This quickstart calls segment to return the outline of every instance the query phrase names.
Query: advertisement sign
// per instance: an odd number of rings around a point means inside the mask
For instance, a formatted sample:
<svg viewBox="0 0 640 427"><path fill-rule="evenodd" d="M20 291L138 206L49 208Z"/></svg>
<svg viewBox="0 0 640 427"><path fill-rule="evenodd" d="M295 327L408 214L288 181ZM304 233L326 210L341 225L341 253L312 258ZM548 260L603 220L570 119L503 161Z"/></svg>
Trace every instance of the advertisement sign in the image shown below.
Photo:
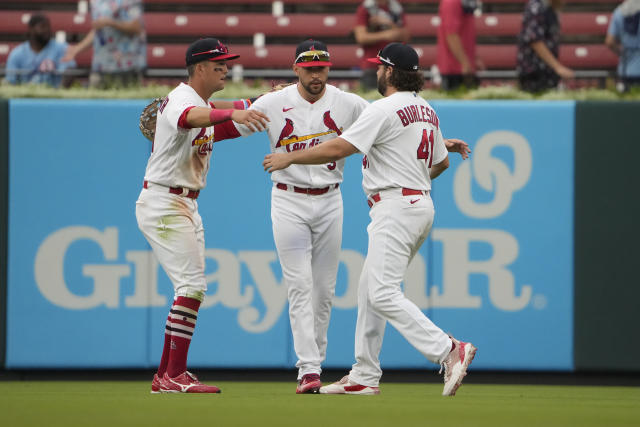
<svg viewBox="0 0 640 427"><path fill-rule="evenodd" d="M141 187L150 145L139 133L136 121L145 101L11 100L10 105L10 199L9 222L7 367L152 367L158 364L164 338L164 323L174 290L136 225L134 206ZM573 263L572 253L574 104L570 102L439 102L434 102L445 137L463 138L473 147L471 159L463 162L457 154L451 154L451 167L434 182L435 223L431 235L410 266L404 284L406 294L442 329L461 339L470 340L479 348L473 367L479 369L572 369ZM207 187L197 199L205 228L208 292L200 312L189 357L190 367L293 367L296 361L289 327L286 294L272 236L270 214L271 180L260 164L269 147L266 136L260 134L215 144ZM355 155L347 161L342 189L344 204L343 246L325 366L347 368L352 364L357 285L367 246L368 207L361 186L361 156ZM388 327L381 356L383 368L434 368L392 328ZM38 117L38 132L33 132L33 117Z"/></svg>

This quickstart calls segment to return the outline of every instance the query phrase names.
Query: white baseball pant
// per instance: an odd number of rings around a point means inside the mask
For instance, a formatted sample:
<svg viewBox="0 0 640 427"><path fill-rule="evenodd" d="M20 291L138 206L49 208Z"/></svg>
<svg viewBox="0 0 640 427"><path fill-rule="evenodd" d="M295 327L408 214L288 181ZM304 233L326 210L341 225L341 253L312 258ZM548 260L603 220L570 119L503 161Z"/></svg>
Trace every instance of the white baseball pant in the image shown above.
<svg viewBox="0 0 640 427"><path fill-rule="evenodd" d="M355 339L355 362L349 375L350 379L359 384L373 387L378 386L382 373L379 358L387 320L419 351L429 360L435 363L441 363L449 354L452 343L448 335L435 325L415 304L405 297L401 287L408 265L426 238L432 226L434 217L434 205L429 195L403 196L400 188L380 191L380 201L373 204L370 212L371 222L367 229L369 238L367 255L360 279L358 293L358 310Z"/></svg>
<svg viewBox="0 0 640 427"><path fill-rule="evenodd" d="M149 188L142 190L136 204L136 216L139 228L149 243L156 257L173 284L175 291L175 296L181 296L203 300L207 287L204 272L205 261L204 257L205 247L203 225L196 200L174 194L170 194L167 187L162 187L149 183Z"/></svg>
<svg viewBox="0 0 640 427"><path fill-rule="evenodd" d="M322 195L307 195L279 189L274 187L272 191L271 215L274 239L282 270L284 282L287 288L289 305L289 315L295 351L297 357L298 379L309 373L321 374L321 363L325 360L327 344L327 334L336 282L342 235L343 202L340 190L335 188Z"/></svg>

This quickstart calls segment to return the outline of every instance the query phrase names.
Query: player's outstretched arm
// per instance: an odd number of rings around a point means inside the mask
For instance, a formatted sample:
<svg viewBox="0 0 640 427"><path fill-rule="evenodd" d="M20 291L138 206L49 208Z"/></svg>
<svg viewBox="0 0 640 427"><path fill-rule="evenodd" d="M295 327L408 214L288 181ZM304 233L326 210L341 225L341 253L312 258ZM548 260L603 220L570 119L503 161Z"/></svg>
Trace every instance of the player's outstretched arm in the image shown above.
<svg viewBox="0 0 640 427"><path fill-rule="evenodd" d="M444 141L448 152L459 152L463 160L468 158L468 155L471 151L467 143L459 139L452 138L450 139L445 139Z"/></svg>
<svg viewBox="0 0 640 427"><path fill-rule="evenodd" d="M188 111L186 118L188 125L194 128L198 128L207 127L221 123L228 120L232 120L237 123L246 125L254 132L264 130L269 119L264 113L254 110L215 109L203 107L195 107Z"/></svg>
<svg viewBox="0 0 640 427"><path fill-rule="evenodd" d="M339 137L327 141L308 149L286 153L280 153L268 154L263 161L264 170L270 172L287 168L292 164L321 164L334 162L357 152L357 148L347 141Z"/></svg>
<svg viewBox="0 0 640 427"><path fill-rule="evenodd" d="M254 132L259 132L267 129L267 124L270 120L265 114L257 110L232 110L231 119L236 123L243 125L245 125Z"/></svg>

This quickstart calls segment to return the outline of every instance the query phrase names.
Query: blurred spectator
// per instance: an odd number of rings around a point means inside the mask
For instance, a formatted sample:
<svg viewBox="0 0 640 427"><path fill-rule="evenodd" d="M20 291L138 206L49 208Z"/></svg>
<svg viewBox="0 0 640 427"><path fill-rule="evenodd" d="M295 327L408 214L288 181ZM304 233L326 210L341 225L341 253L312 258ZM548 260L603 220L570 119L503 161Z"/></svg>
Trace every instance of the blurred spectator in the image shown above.
<svg viewBox="0 0 640 427"><path fill-rule="evenodd" d="M36 84L47 84L58 88L63 80L63 74L66 69L75 66L75 62L62 60L68 48L67 43L61 43L51 39L51 27L49 18L41 14L36 14L31 16L28 23L28 40L15 47L9 54L6 66L6 80L11 84L31 83ZM71 82L67 78L64 83Z"/></svg>
<svg viewBox="0 0 640 427"><path fill-rule="evenodd" d="M439 8L440 25L438 29L437 54L437 65L442 78L442 90L453 90L461 86L473 87L478 85L478 80L475 74L476 67L481 67L476 58L476 34L474 13L480 6L478 0L441 0Z"/></svg>
<svg viewBox="0 0 640 427"><path fill-rule="evenodd" d="M605 42L609 48L619 55L618 75L627 90L631 86L640 86L640 0L626 0L614 10L608 30Z"/></svg>
<svg viewBox="0 0 640 427"><path fill-rule="evenodd" d="M93 45L93 56L89 82L92 87L107 88L121 86L126 87L141 84L142 74L146 66L146 35L144 29L142 0L91 0L92 30L76 45L71 47L68 54L65 58L74 58L77 54Z"/></svg>
<svg viewBox="0 0 640 427"><path fill-rule="evenodd" d="M518 39L517 70L521 89L530 92L538 92L557 87L561 78L574 78L574 72L560 63L558 59L560 39L560 25L557 13L564 1L560 0L529 0L526 5L523 17L523 24Z"/></svg>
<svg viewBox="0 0 640 427"><path fill-rule="evenodd" d="M367 61L367 58L376 57L378 52L390 42L409 42L410 35L406 25L405 15L401 4L396 0L365 0L358 8L356 14L356 22L354 30L354 34L356 41L364 50L361 63L363 74L361 80L361 87L366 90L377 89L376 65Z"/></svg>

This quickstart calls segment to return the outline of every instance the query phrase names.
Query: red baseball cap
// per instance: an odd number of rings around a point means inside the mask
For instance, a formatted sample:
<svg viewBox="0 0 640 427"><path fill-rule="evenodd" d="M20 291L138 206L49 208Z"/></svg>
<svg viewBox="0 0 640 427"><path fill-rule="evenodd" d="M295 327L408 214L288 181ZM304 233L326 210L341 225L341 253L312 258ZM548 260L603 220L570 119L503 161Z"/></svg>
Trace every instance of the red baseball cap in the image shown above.
<svg viewBox="0 0 640 427"><path fill-rule="evenodd" d="M330 55L326 45L322 42L310 39L304 41L297 46L296 51L296 57L294 61L295 65L302 67L329 67L333 65L330 61Z"/></svg>

